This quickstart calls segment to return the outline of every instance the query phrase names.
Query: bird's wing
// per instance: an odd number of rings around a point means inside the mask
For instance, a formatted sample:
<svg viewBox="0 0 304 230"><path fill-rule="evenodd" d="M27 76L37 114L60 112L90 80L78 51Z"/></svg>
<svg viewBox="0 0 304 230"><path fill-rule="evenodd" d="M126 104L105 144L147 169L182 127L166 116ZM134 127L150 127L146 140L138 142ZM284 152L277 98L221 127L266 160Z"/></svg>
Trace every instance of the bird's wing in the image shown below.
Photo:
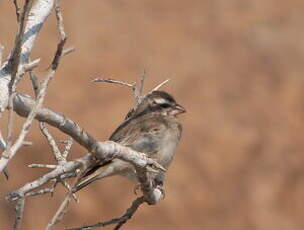
<svg viewBox="0 0 304 230"><path fill-rule="evenodd" d="M149 157L153 157L154 153L158 151L160 146L159 144L161 140L163 134L166 127L164 123L161 119L150 119L146 118L134 120L126 124L124 123L116 129L112 135L111 134L110 140L114 141L123 145L130 147L135 150L141 152L146 153ZM77 185L73 192L75 192L86 186L95 180L115 174L115 170L112 164L115 161L111 161L101 165L95 165L90 169L88 171L81 182Z"/></svg>
<svg viewBox="0 0 304 230"><path fill-rule="evenodd" d="M130 147L135 150L141 152L145 153L149 155L154 153L159 150L161 140L166 129L165 123L163 119L159 118L152 119L148 117L143 117L143 118L131 121L126 125L122 125L114 132L110 138L110 140L114 141L123 145Z"/></svg>

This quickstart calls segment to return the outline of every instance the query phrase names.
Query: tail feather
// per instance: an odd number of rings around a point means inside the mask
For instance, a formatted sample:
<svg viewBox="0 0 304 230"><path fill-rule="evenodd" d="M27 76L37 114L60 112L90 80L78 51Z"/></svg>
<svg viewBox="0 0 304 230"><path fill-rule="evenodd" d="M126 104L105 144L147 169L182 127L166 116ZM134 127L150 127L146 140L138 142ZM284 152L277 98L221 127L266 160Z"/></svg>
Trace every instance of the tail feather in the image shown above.
<svg viewBox="0 0 304 230"><path fill-rule="evenodd" d="M114 175L115 173L113 166L110 164L108 165L107 165L100 167L91 174L87 175L77 186L73 188L73 193L74 193L85 187L95 181L100 179Z"/></svg>

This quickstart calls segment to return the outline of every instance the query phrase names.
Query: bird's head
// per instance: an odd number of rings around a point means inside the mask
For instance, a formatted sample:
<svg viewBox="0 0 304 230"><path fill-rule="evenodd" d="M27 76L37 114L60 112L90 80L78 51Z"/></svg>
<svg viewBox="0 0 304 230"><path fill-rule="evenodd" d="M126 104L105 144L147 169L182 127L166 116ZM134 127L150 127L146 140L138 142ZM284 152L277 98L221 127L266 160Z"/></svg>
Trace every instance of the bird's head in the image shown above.
<svg viewBox="0 0 304 230"><path fill-rule="evenodd" d="M153 91L144 97L143 101L138 105L138 106L135 111L133 110L128 113L127 118L131 117L131 116L139 114L146 111L147 112L154 112L161 113L164 115L169 115L176 116L182 113L185 113L186 111L184 107L178 104L175 100L171 95L164 91Z"/></svg>

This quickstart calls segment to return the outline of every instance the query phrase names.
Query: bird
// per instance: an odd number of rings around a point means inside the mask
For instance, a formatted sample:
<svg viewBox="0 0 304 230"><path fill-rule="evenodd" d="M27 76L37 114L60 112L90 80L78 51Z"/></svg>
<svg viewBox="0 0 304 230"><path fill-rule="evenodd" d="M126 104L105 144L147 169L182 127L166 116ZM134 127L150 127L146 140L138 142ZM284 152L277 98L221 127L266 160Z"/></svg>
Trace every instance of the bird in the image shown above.
<svg viewBox="0 0 304 230"><path fill-rule="evenodd" d="M131 148L136 151L144 153L149 157L153 159L167 170L174 157L177 146L180 141L182 132L182 125L177 116L186 112L185 108L176 102L174 98L168 93L164 91L155 90L146 95L136 108L129 111L125 119L112 134L109 139L110 140ZM114 159L105 163L97 162L85 172L83 177L79 183L74 187L73 192L76 192L85 187L94 181L110 176L119 175L138 183L136 172L134 167L129 163L119 159ZM165 175L164 172L149 172L153 182L157 185L163 185Z"/></svg>

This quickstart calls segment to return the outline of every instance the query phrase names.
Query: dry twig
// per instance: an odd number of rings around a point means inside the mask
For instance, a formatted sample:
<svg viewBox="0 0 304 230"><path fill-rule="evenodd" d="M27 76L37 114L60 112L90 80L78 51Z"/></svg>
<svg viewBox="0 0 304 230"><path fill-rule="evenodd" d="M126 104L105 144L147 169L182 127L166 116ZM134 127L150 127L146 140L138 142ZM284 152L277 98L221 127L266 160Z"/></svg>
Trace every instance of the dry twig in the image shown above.
<svg viewBox="0 0 304 230"><path fill-rule="evenodd" d="M16 216L14 226L14 230L20 230L21 228L22 219L24 210L25 202L25 198L21 198L23 199L19 199L16 204L15 208Z"/></svg>
<svg viewBox="0 0 304 230"><path fill-rule="evenodd" d="M0 68L1 70L2 62L3 55L4 45L3 47L1 43L0 45Z"/></svg>
<svg viewBox="0 0 304 230"><path fill-rule="evenodd" d="M62 154L63 158L66 159L67 159L69 153L73 144L73 140L70 136L66 142L65 140L65 148Z"/></svg>
<svg viewBox="0 0 304 230"><path fill-rule="evenodd" d="M44 122L40 122L40 129L43 134L46 138L51 148L55 159L58 163L60 165L64 164L66 161L63 156L62 156L58 147L54 139L50 133L49 132Z"/></svg>
<svg viewBox="0 0 304 230"><path fill-rule="evenodd" d="M17 0L13 0L13 2L15 7L15 11L18 24L20 21L20 8L18 4L18 1Z"/></svg>
<svg viewBox="0 0 304 230"><path fill-rule="evenodd" d="M116 224L115 228L113 229L117 230L130 219L132 218L132 217L139 207L139 206L145 202L145 198L144 197L140 197L138 198L132 202L131 206L127 209L124 215L118 218L115 218L111 220L97 223L98 224L79 226L81 227L71 228L67 230L84 230L96 228L100 227L104 227L109 225Z"/></svg>
<svg viewBox="0 0 304 230"><path fill-rule="evenodd" d="M26 0L24 5L23 10L21 15L19 15L19 8L17 2L18 1L14 1L14 4L16 8L16 11L18 22L20 21L19 26L18 32L15 39L15 43L13 52L10 58L6 67L9 73L10 71L11 75L11 78L8 87L9 91L8 110L8 125L7 129L8 131L6 141L6 149L10 149L12 144L13 128L13 99L16 94L15 92L16 90L16 86L18 77L17 74L19 67L21 54L22 40L24 35L25 27L25 21L30 9L30 5L31 1L30 0ZM2 158L6 158L7 156L7 151L6 151L2 154ZM0 172L2 172L5 167L5 165L2 169L0 164Z"/></svg>
<svg viewBox="0 0 304 230"><path fill-rule="evenodd" d="M133 91L135 88L136 84L134 83L131 84L129 83L117 80L108 78L97 78L95 79L91 82L96 82L111 83L121 85L126 86L132 89Z"/></svg>
<svg viewBox="0 0 304 230"><path fill-rule="evenodd" d="M170 79L166 79L166 80L162 82L158 85L152 90L148 93L152 93L152 92L157 90L166 84L170 81Z"/></svg>

